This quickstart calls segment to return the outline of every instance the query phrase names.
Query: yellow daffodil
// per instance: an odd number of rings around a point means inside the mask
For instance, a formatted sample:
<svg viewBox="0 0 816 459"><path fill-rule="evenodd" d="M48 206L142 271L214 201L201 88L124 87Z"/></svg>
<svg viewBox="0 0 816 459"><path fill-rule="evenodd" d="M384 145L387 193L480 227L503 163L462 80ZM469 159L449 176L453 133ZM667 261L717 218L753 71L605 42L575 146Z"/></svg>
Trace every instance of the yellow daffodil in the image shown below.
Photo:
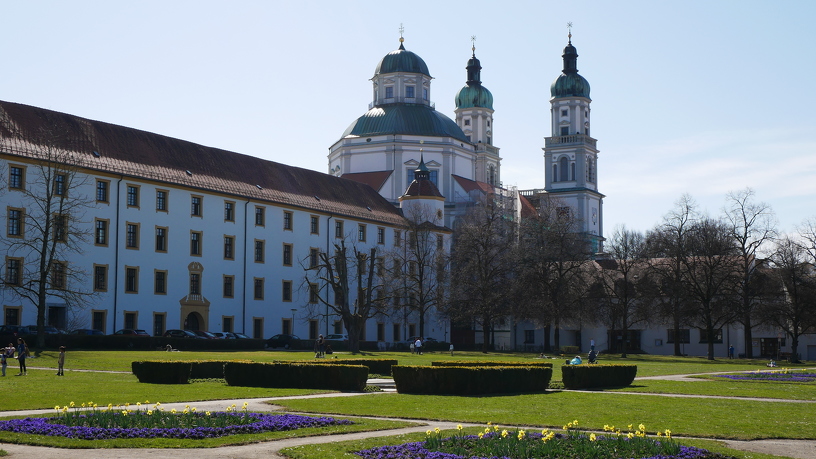
<svg viewBox="0 0 816 459"><path fill-rule="evenodd" d="M172 414L176 414L177 412L178 411L174 408L170 410L172 411L171 412Z"/></svg>
<svg viewBox="0 0 816 459"><path fill-rule="evenodd" d="M630 439L634 437L634 434L632 432L628 432L626 436Z"/></svg>
<svg viewBox="0 0 816 459"><path fill-rule="evenodd" d="M670 438L671 436L671 430L667 429L664 432L666 436Z"/></svg>
<svg viewBox="0 0 816 459"><path fill-rule="evenodd" d="M429 436L430 436L432 432L431 431L430 429L426 431L426 435Z"/></svg>
<svg viewBox="0 0 816 459"><path fill-rule="evenodd" d="M461 431L463 428L464 427L460 424L457 425L457 430Z"/></svg>
<svg viewBox="0 0 816 459"><path fill-rule="evenodd" d="M518 440L520 441L524 439L526 435L524 430L519 430L517 437Z"/></svg>
<svg viewBox="0 0 816 459"><path fill-rule="evenodd" d="M662 432L661 431L657 431L657 437L661 437L662 436Z"/></svg>
<svg viewBox="0 0 816 459"><path fill-rule="evenodd" d="M646 429L645 425L641 423L638 427L640 431L644 432Z"/></svg>
<svg viewBox="0 0 816 459"><path fill-rule="evenodd" d="M191 407L191 412L195 413L197 410L194 406L192 409Z"/></svg>
<svg viewBox="0 0 816 459"><path fill-rule="evenodd" d="M479 432L478 434L478 438L481 440L482 438L483 440L484 434L483 432Z"/></svg>
<svg viewBox="0 0 816 459"><path fill-rule="evenodd" d="M124 410L120 413L124 416L127 416L128 415L128 411L126 410Z"/></svg>
<svg viewBox="0 0 816 459"><path fill-rule="evenodd" d="M435 433L438 434L440 433L440 430L437 426L434 430Z"/></svg>
<svg viewBox="0 0 816 459"><path fill-rule="evenodd" d="M211 412L210 411L206 411L205 414L206 416L210 416L211 414Z"/></svg>
<svg viewBox="0 0 816 459"><path fill-rule="evenodd" d="M87 405L83 402L81 405L82 408L83 406L83 408Z"/></svg>
<svg viewBox="0 0 816 459"><path fill-rule="evenodd" d="M58 411L60 410L60 406L58 405L56 405L54 409Z"/></svg>
<svg viewBox="0 0 816 459"><path fill-rule="evenodd" d="M631 430L633 429L633 425L631 424L628 425L628 430L632 431Z"/></svg>
<svg viewBox="0 0 816 459"><path fill-rule="evenodd" d="M596 435L593 433L591 433L589 437L589 440L592 442L596 441Z"/></svg>
<svg viewBox="0 0 816 459"><path fill-rule="evenodd" d="M501 433L502 438L506 438L509 434L509 433L505 428Z"/></svg>
<svg viewBox="0 0 816 459"><path fill-rule="evenodd" d="M70 403L70 407L72 407L72 409L75 405L75 404L72 400Z"/></svg>
<svg viewBox="0 0 816 459"><path fill-rule="evenodd" d="M491 430L490 427L486 427L484 431L484 433L490 433Z"/></svg>

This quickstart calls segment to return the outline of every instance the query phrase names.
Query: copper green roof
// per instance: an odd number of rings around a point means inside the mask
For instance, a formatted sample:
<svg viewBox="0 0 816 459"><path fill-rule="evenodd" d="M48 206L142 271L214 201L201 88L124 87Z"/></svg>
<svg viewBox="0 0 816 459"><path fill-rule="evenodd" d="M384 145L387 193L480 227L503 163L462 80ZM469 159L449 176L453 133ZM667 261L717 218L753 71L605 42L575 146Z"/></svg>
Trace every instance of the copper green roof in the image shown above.
<svg viewBox="0 0 816 459"><path fill-rule="evenodd" d="M481 107L493 110L493 97L491 92L486 88L480 85L475 85L471 86L464 86L457 94L455 98L456 109L463 108Z"/></svg>
<svg viewBox="0 0 816 459"><path fill-rule="evenodd" d="M578 74L577 65L577 50L570 42L564 50L563 59L564 67L562 72L551 85L551 98L578 97L590 98L590 86L588 82L585 78Z"/></svg>
<svg viewBox="0 0 816 459"><path fill-rule="evenodd" d="M387 54L378 64L375 71L375 75L400 72L409 73L420 73L430 77L429 71L427 66L423 59L411 51L407 51L401 43L398 49Z"/></svg>
<svg viewBox="0 0 816 459"><path fill-rule="evenodd" d="M470 142L461 129L454 121L427 105L415 104L388 104L374 107L356 120L347 128L342 137L351 135L363 137L381 135L390 135L394 134L428 136L433 137L451 137L464 142Z"/></svg>

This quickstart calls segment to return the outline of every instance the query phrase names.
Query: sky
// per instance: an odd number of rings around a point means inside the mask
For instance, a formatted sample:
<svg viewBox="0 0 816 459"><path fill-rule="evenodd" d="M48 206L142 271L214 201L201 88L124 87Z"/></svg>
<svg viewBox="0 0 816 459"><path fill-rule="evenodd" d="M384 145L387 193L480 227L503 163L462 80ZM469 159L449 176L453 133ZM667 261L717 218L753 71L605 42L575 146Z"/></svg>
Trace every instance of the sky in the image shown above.
<svg viewBox="0 0 816 459"><path fill-rule="evenodd" d="M296 166L326 172L328 149L352 122L367 111L372 95L371 78L380 59L398 46L400 24L404 27L405 47L423 58L432 76L431 98L441 112L454 119L454 95L465 83L473 35L483 83L494 95L494 145L500 148L502 184L527 189L544 188L543 138L550 136L549 86L561 71L568 22L572 23L572 44L578 49L578 72L591 83L593 137L599 141L598 184L604 198L604 234L608 237L617 225L645 232L660 222L685 192L693 197L703 212L719 215L728 192L750 188L775 211L781 232L792 232L803 219L816 216L816 26L816 1L693 0L677 1L425 1L176 1L4 0L0 4L3 21L0 68L0 100L26 104L152 132Z"/></svg>

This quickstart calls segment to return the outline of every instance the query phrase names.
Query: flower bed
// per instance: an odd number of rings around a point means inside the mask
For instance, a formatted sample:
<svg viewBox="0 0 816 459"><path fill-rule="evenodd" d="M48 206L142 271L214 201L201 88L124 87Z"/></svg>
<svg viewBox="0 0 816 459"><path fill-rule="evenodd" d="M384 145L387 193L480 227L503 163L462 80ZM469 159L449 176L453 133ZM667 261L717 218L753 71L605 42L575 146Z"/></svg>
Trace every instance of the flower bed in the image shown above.
<svg viewBox="0 0 816 459"><path fill-rule="evenodd" d="M535 458L558 459L612 459L621 457L651 459L713 459L725 457L703 449L678 445L672 440L670 431L656 432L657 438L647 436L645 426L641 425L633 432L631 424L628 432L624 433L612 426L605 426L605 434L584 433L577 430L577 420L564 426L564 433L557 433L545 429L541 432L529 433L521 429L513 432L491 425L477 435L465 435L461 433L450 437L443 437L439 429L427 432L427 440L420 442L414 442L393 446L384 446L355 452L364 459L522 459ZM462 425L457 428L462 431Z"/></svg>
<svg viewBox="0 0 816 459"><path fill-rule="evenodd" d="M328 417L311 417L295 415L276 415L246 412L246 405L238 412L233 405L223 412L198 412L189 406L180 412L176 410L164 411L158 403L153 409L130 409L129 405L120 409L111 405L101 410L91 403L88 411L80 410L72 402L73 412L67 406L62 409L57 408L59 416L48 418L30 418L0 421L0 431L90 440L132 438L156 438L201 439L240 434L253 434L275 431L288 431L302 428L352 424L352 422Z"/></svg>
<svg viewBox="0 0 816 459"><path fill-rule="evenodd" d="M714 377L723 378L734 380L765 381L784 382L812 382L816 381L816 373L813 373L812 370L795 370L784 369L780 370L761 370L754 372L734 374L714 375Z"/></svg>

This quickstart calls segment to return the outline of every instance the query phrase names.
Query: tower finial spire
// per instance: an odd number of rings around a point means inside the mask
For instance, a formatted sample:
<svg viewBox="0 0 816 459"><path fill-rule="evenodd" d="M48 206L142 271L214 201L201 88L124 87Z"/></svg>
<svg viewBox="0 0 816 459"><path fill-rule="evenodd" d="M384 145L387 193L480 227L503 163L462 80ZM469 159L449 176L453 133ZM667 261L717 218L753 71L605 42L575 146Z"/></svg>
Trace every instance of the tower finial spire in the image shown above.
<svg viewBox="0 0 816 459"><path fill-rule="evenodd" d="M404 39L403 34L404 32L404 28L402 23L400 23L399 31L400 35L399 42L400 42L400 46L399 48L400 50L404 50Z"/></svg>
<svg viewBox="0 0 816 459"><path fill-rule="evenodd" d="M476 36L474 35L471 36L472 46L472 54L475 58L475 46Z"/></svg>
<svg viewBox="0 0 816 459"><path fill-rule="evenodd" d="M571 35L572 37L571 30L573 25L572 22L568 22L567 24L568 30L568 41L570 45L571 43Z"/></svg>

